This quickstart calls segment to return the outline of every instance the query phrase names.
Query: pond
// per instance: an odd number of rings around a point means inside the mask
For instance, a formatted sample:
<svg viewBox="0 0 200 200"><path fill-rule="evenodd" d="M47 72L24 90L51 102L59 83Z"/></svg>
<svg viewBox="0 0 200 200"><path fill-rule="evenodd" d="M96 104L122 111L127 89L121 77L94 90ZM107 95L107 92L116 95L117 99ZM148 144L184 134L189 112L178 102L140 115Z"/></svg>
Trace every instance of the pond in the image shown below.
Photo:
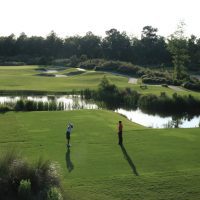
<svg viewBox="0 0 200 200"><path fill-rule="evenodd" d="M64 107L64 110L68 110L83 109L98 109L98 107L96 104L87 102L84 100L79 97L81 96L73 95L57 96L53 95L49 95L47 96L0 96L0 104L9 103L14 103L21 99L33 101L38 102L55 102L56 104L63 103Z"/></svg>
<svg viewBox="0 0 200 200"><path fill-rule="evenodd" d="M142 112L140 109L128 111L123 109L118 109L115 111L125 116L130 120L134 122L142 125L146 127L159 128L186 128L199 127L200 121L200 116L195 116L189 119L187 119L185 115L185 117L172 116L168 117L162 117L158 115L153 115Z"/></svg>
<svg viewBox="0 0 200 200"><path fill-rule="evenodd" d="M200 123L200 116L194 116L188 120L186 116L182 117L175 116L165 117L157 115L146 114L139 109L135 110L125 110L120 108L115 110L115 112L119 113L125 116L130 120L134 122L142 125L146 127L159 128L172 128L176 127L185 128L199 127ZM9 103L14 103L21 99L32 100L30 101L41 102L55 102L56 104L63 103L64 107L64 110L90 109L99 109L99 107L94 103L88 102L80 98L80 96L74 95L57 96L51 95L47 95L49 96L22 96L24 97L16 96L0 96L0 104Z"/></svg>

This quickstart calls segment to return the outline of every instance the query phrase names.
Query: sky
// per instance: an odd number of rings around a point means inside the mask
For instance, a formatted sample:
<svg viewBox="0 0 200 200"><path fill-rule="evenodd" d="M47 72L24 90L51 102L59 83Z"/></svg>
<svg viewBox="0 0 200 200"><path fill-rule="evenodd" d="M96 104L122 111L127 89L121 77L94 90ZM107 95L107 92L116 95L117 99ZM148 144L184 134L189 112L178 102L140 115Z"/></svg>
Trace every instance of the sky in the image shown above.
<svg viewBox="0 0 200 200"><path fill-rule="evenodd" d="M92 31L94 34L105 37L105 31L114 28L120 31L126 31L128 35L140 37L143 26L150 25L158 29L158 34L166 37L173 33L176 29L177 25L180 21L184 21L185 23L186 36L193 34L200 37L200 14L199 10L200 6L200 0L0 0L0 36L6 36L13 33L18 37L20 33L25 32L29 36L35 35L40 36L47 36L52 30L56 32L58 36L63 37L75 35L85 35L88 31Z"/></svg>

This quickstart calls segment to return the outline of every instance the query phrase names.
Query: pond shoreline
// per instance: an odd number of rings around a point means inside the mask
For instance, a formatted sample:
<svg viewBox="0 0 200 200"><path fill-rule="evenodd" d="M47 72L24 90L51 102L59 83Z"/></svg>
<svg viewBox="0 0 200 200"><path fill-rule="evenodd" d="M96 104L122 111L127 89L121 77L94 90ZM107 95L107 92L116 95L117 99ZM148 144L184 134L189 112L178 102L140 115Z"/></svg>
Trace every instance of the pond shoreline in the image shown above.
<svg viewBox="0 0 200 200"><path fill-rule="evenodd" d="M0 95L11 96L17 95L21 96L26 95L80 95L81 93L81 91L71 90L73 91L50 91L46 90L48 91L43 90L39 91L41 90L0 90Z"/></svg>
<svg viewBox="0 0 200 200"><path fill-rule="evenodd" d="M98 102L92 101L88 101L80 96L82 95L69 95L47 95L13 96L5 96L0 95L0 103L1 113L5 112L14 111L23 111L27 112L32 111L63 111L89 109L105 109L102 105L98 105ZM180 115L162 116L158 114L152 113L147 113L138 108L134 110L132 109L114 108L116 109L108 109L106 110L111 110L118 113L133 122L149 128L190 128L199 127L200 123L200 116L194 116Z"/></svg>

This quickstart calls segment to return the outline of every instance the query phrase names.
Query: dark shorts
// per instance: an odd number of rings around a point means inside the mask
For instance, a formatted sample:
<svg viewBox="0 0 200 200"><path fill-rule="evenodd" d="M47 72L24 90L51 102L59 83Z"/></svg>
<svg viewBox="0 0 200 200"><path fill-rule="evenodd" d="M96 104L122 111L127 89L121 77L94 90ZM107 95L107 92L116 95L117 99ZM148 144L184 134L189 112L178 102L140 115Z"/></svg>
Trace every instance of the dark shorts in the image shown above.
<svg viewBox="0 0 200 200"><path fill-rule="evenodd" d="M70 133L68 132L66 132L66 138L69 139L70 139Z"/></svg>

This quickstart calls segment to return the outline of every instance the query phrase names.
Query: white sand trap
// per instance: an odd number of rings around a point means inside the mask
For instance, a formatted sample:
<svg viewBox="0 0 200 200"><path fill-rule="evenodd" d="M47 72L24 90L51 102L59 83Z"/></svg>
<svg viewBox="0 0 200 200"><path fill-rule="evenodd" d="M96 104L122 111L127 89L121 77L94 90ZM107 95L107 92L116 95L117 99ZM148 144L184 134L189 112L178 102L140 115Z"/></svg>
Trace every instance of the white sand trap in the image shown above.
<svg viewBox="0 0 200 200"><path fill-rule="evenodd" d="M67 75L56 74L55 77L59 78L62 77L67 77Z"/></svg>
<svg viewBox="0 0 200 200"><path fill-rule="evenodd" d="M48 70L44 71L44 73L57 73L59 71L55 70Z"/></svg>
<svg viewBox="0 0 200 200"><path fill-rule="evenodd" d="M137 84L138 79L136 78L129 78L128 83L135 84Z"/></svg>
<svg viewBox="0 0 200 200"><path fill-rule="evenodd" d="M79 68L75 68L79 71L87 71L85 69Z"/></svg>
<svg viewBox="0 0 200 200"><path fill-rule="evenodd" d="M174 86L170 85L168 87L176 91L186 91L184 89L178 86Z"/></svg>

